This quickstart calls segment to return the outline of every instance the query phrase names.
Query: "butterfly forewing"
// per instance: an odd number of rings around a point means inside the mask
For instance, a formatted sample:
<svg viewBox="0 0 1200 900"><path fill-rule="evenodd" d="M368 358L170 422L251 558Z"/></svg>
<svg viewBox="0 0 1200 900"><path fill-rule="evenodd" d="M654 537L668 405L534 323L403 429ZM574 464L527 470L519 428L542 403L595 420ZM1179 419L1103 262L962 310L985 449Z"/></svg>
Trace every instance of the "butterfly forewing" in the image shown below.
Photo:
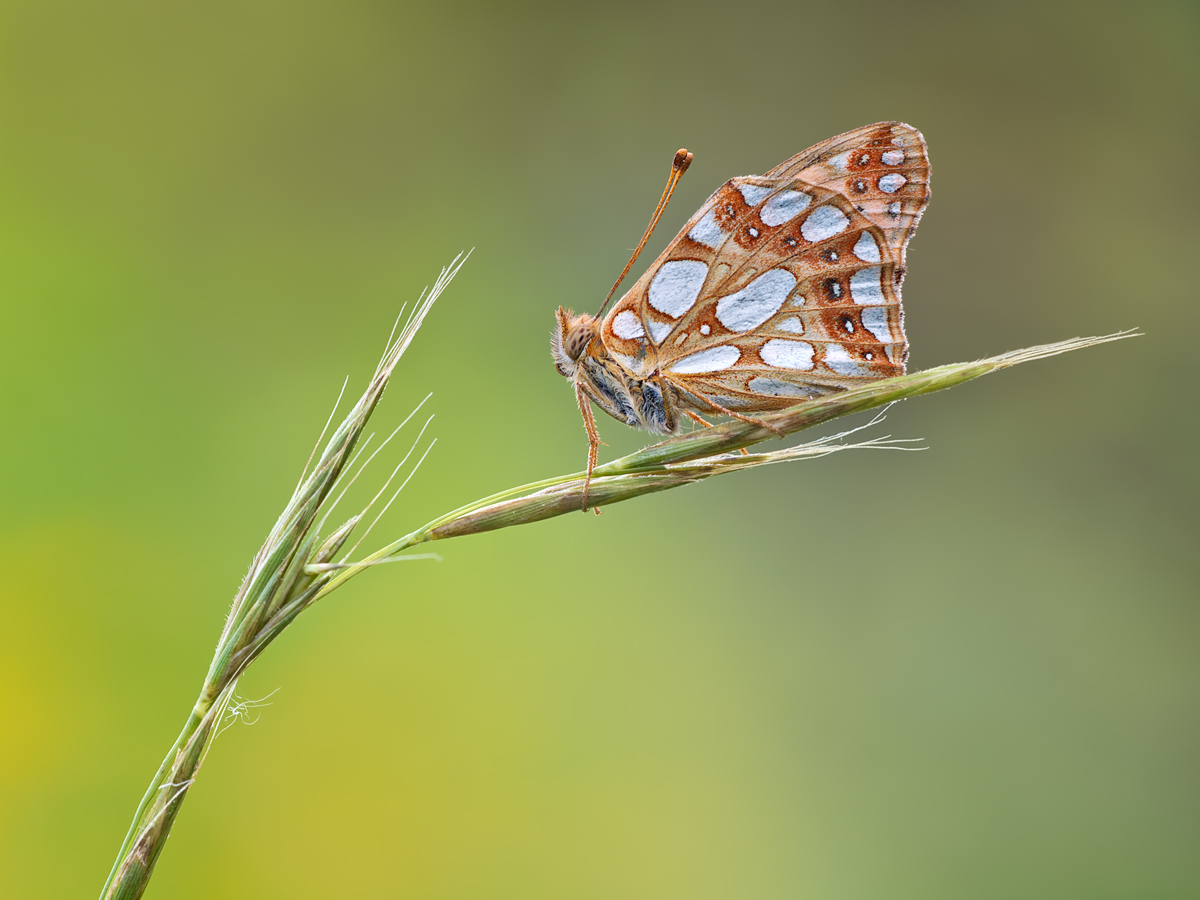
<svg viewBox="0 0 1200 900"><path fill-rule="evenodd" d="M659 372L681 394L680 400L697 411L717 407L747 411L773 409L832 390L903 372L907 353L899 298L905 247L928 200L928 163L923 140L915 128L897 123L880 123L833 138L775 167L764 176L735 178L714 193L603 322L602 340L618 361L639 378Z"/></svg>

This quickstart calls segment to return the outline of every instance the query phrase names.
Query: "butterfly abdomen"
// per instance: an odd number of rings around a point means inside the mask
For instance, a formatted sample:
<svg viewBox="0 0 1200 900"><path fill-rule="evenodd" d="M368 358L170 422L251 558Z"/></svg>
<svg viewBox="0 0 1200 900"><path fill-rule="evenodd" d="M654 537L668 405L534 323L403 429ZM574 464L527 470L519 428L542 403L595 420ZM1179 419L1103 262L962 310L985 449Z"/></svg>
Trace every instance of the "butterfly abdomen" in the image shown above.
<svg viewBox="0 0 1200 900"><path fill-rule="evenodd" d="M657 434L670 434L677 430L677 422L672 410L668 406L668 400L662 389L652 380L634 382L634 396L639 415L639 426Z"/></svg>

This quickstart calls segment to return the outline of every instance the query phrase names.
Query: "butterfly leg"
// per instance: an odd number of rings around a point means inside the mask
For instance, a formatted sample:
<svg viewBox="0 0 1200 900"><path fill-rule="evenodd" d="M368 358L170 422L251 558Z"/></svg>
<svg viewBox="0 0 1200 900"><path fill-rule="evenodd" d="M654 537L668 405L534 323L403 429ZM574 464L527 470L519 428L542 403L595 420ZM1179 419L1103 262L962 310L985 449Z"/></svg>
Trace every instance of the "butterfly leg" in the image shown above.
<svg viewBox="0 0 1200 900"><path fill-rule="evenodd" d="M767 429L780 437L785 437L786 433L780 429L764 421L745 416L724 407L700 393L689 390L664 374L664 379L670 382L676 389L689 396L697 397L716 411L727 416ZM698 421L705 422L701 417ZM688 415L693 416L689 411Z"/></svg>
<svg viewBox="0 0 1200 900"><path fill-rule="evenodd" d="M588 437L589 443L587 467L582 497L582 511L586 512L588 508L588 492L593 471L598 461L598 449L601 443L595 423L589 400L581 387L577 383L576 388L577 400ZM594 511L598 516L602 511L595 507Z"/></svg>
<svg viewBox="0 0 1200 900"><path fill-rule="evenodd" d="M713 423L710 423L698 414L689 410L683 410L684 414L696 422L705 427L713 427ZM743 455L749 455L747 448L741 448L739 452Z"/></svg>

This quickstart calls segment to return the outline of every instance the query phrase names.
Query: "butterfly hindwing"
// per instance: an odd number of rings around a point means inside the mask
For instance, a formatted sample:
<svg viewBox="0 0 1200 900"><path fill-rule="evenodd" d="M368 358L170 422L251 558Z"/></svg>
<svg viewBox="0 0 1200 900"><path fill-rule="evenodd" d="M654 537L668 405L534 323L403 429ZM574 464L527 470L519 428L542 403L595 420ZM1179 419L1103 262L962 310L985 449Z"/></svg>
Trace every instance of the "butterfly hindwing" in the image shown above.
<svg viewBox="0 0 1200 900"><path fill-rule="evenodd" d="M907 124L891 122L866 126L828 140L778 165L767 173L768 178L797 178L807 183L835 191L852 200L859 212L882 229L898 263L903 265L905 249L929 200L929 166L927 149L921 133Z"/></svg>

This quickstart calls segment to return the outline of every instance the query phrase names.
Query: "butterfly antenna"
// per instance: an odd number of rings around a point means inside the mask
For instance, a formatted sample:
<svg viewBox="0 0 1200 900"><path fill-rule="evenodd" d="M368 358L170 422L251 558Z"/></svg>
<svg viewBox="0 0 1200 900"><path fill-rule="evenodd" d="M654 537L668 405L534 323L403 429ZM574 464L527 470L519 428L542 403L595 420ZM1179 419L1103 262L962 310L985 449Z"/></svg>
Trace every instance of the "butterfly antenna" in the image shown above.
<svg viewBox="0 0 1200 900"><path fill-rule="evenodd" d="M678 182L693 160L693 154L682 147L674 156L669 178L663 193L645 232L624 269L616 281L596 315L600 316L611 300L617 289L636 261L661 217Z"/></svg>

